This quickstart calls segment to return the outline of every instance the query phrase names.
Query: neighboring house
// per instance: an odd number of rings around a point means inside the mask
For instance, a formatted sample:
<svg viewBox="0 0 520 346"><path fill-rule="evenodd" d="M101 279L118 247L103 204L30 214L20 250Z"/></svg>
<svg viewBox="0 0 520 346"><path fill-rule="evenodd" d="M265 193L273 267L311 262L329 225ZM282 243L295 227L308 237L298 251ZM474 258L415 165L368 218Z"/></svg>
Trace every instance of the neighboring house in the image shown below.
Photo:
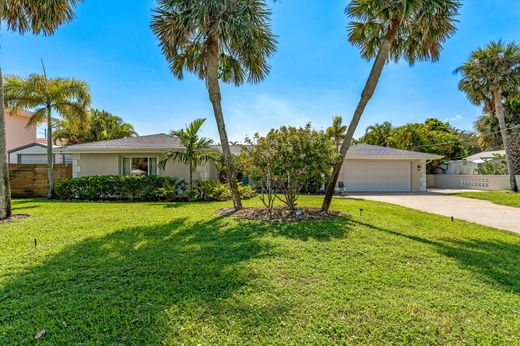
<svg viewBox="0 0 520 346"><path fill-rule="evenodd" d="M47 164L47 145L36 142L32 143L8 150L8 159L10 164ZM72 164L72 155L68 154L56 153L54 155L54 162L57 164ZM53 147L55 150L59 148L58 146Z"/></svg>
<svg viewBox="0 0 520 346"><path fill-rule="evenodd" d="M157 166L161 156L169 150L183 150L184 148L177 137L165 134L152 135L73 145L59 148L55 152L72 155L73 177L104 175L155 174L163 176L173 176L188 180L189 172L187 165L169 161L164 171ZM349 151L338 181L348 191L426 191L426 165L428 161L441 159L443 156L361 144L352 147ZM214 179L218 177L218 170L212 162L199 166L194 174L194 179ZM232 152L238 155L240 146L232 146ZM218 146L213 146L207 150L218 150Z"/></svg>
<svg viewBox="0 0 520 346"><path fill-rule="evenodd" d="M5 115L6 143L6 148L8 151L12 149L36 142L45 143L45 138L38 138L37 127L26 127L33 114L30 112L24 111L13 113L6 108Z"/></svg>
<svg viewBox="0 0 520 346"><path fill-rule="evenodd" d="M477 170L479 166L485 162L495 162L499 164L504 160L497 159L497 155L501 156L505 156L505 150L497 150L495 151L486 151L471 155L461 160L453 160L449 162L446 168L446 174L477 174L476 170Z"/></svg>

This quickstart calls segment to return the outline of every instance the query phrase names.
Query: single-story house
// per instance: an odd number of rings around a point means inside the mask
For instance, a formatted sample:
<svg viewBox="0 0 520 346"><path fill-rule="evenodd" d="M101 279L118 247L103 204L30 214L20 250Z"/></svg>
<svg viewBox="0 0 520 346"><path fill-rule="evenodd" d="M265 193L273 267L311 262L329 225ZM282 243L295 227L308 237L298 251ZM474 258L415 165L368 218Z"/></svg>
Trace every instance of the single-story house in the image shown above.
<svg viewBox="0 0 520 346"><path fill-rule="evenodd" d="M468 174L470 175L475 174L479 166L486 162L491 162L497 164L499 164L504 161L501 159L497 159L497 156L503 157L506 155L504 150L497 150L493 151L486 151L474 154L460 160L451 160L447 165L445 174Z"/></svg>
<svg viewBox="0 0 520 346"><path fill-rule="evenodd" d="M187 165L176 162L169 162L163 171L157 166L161 156L167 151L184 149L179 139L175 136L164 134L135 137L60 147L56 152L72 155L73 177L104 175L155 174L166 176L173 176L188 180L189 172ZM399 192L426 191L426 163L432 160L439 160L443 156L362 144L353 146L349 151L337 183L347 191L394 191ZM212 162L198 167L194 175L194 179L214 179L218 177L218 170ZM232 152L238 153L240 146L232 146ZM210 150L218 150L214 145Z"/></svg>
<svg viewBox="0 0 520 346"><path fill-rule="evenodd" d="M8 162L12 164L47 164L47 145L38 142L34 142L28 144L11 149L8 152ZM61 148L58 146L54 146L54 162L57 164L72 164L72 156L69 154L60 153L56 153L56 149Z"/></svg>

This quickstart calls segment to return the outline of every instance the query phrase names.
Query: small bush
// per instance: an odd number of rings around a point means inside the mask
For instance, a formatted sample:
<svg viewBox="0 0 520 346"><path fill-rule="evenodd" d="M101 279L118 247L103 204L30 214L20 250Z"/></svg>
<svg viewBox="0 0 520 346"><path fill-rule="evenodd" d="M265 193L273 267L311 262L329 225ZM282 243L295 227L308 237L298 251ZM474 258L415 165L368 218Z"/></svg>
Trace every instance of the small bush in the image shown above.
<svg viewBox="0 0 520 346"><path fill-rule="evenodd" d="M228 184L224 184L217 180L195 180L192 187L186 191L185 196L192 201L222 201L231 199L231 192ZM238 183L239 193L242 199L249 199L255 196L255 190L250 186L246 186Z"/></svg>
<svg viewBox="0 0 520 346"><path fill-rule="evenodd" d="M175 200L181 197L186 189L186 181L175 178L156 176L90 176L63 180L57 183L55 190L56 198L63 200L87 200L91 201L102 200L150 201L161 200Z"/></svg>

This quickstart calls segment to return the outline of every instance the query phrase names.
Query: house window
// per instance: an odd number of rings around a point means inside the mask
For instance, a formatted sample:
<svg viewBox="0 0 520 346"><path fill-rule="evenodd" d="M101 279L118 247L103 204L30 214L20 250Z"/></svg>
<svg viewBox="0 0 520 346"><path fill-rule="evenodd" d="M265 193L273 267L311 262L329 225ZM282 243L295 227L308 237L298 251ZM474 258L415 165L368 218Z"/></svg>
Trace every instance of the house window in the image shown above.
<svg viewBox="0 0 520 346"><path fill-rule="evenodd" d="M157 164L157 158L153 157L122 157L121 174L124 175L158 175Z"/></svg>

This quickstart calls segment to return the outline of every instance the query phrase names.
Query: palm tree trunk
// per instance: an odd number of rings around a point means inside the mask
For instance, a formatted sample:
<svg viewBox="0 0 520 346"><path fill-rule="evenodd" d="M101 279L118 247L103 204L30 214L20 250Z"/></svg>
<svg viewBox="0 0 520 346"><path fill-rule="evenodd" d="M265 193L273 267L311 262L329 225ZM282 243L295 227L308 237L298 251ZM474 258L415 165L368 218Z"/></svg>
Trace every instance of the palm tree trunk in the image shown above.
<svg viewBox="0 0 520 346"><path fill-rule="evenodd" d="M47 154L48 176L48 198L51 199L54 197L54 171L53 167L54 165L53 150L52 127L52 118L51 109L49 106L47 109Z"/></svg>
<svg viewBox="0 0 520 346"><path fill-rule="evenodd" d="M322 212L328 212L329 210L332 199L340 172L348 150L351 144L353 137L365 108L369 101L372 97L376 88L383 69L386 63L387 59L398 29L398 22L394 21L394 23L389 31L381 43L381 46L374 62L372 69L362 92L361 97L349 126L347 132L340 149L340 156L334 166L333 171L328 183L322 207Z"/></svg>
<svg viewBox="0 0 520 346"><path fill-rule="evenodd" d="M242 208L238 187L235 176L235 171L233 166L231 153L221 105L221 96L218 73L219 46L218 39L210 39L208 43L207 58L207 84L210 100L212 104L215 117L219 133L225 164L228 171L228 178L232 195L235 210L238 210Z"/></svg>
<svg viewBox="0 0 520 346"><path fill-rule="evenodd" d="M515 174L516 172L515 167L513 161L513 153L511 149L509 137L507 131L502 100L502 91L498 88L494 90L495 113L498 119L500 128L500 132L502 137L504 147L506 154L506 160L509 174L511 191L518 192L518 187Z"/></svg>
<svg viewBox="0 0 520 346"><path fill-rule="evenodd" d="M11 217L11 196L9 178L9 167L7 157L6 139L5 120L4 97L2 69L0 67L0 220L1 220ZM0 5L4 3L0 1Z"/></svg>
<svg viewBox="0 0 520 346"><path fill-rule="evenodd" d="M189 176L190 188L193 187L193 183L192 185L193 179L193 165L191 161L190 160L189 167Z"/></svg>

